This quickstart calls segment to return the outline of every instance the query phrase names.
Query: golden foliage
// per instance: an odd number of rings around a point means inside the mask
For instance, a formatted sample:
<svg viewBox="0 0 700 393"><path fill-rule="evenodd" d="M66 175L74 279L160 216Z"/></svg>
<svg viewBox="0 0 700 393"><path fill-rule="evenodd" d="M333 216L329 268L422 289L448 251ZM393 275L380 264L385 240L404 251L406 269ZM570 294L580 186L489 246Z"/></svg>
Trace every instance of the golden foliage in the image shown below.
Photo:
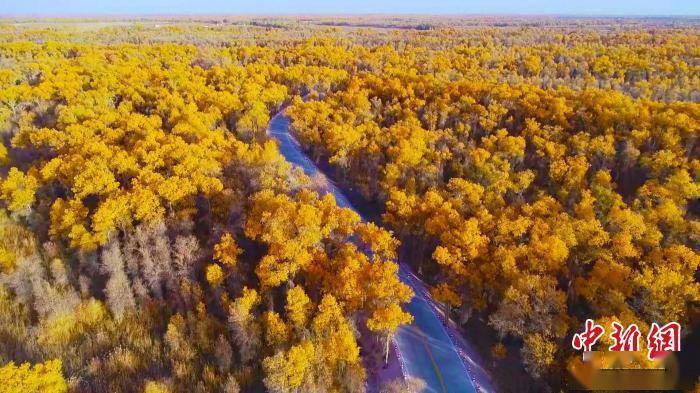
<svg viewBox="0 0 700 393"><path fill-rule="evenodd" d="M52 360L44 363L40 363L33 365L27 363L17 366L12 362L0 368L0 384L2 384L2 391L9 393L24 393L28 392L47 393L63 393L68 391L67 385L62 375L62 366L60 360Z"/></svg>

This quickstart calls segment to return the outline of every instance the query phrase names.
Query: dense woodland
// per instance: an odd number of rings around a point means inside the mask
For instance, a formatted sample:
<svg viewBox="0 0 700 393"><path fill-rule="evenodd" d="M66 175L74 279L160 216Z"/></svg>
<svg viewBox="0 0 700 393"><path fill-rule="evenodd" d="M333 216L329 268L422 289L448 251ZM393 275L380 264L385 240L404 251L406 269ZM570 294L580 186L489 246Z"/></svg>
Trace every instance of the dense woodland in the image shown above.
<svg viewBox="0 0 700 393"><path fill-rule="evenodd" d="M413 293L398 279L397 258L413 265L453 320L464 325L482 320L496 371L501 358L516 357L537 389L559 389L564 369L575 356L568 343L586 318L637 324L646 332L651 322L679 321L690 335L700 296L700 220L700 32L694 20L542 20L361 20L291 19L111 22L83 21L0 22L0 336L0 381L16 391L145 392L212 391L363 392L383 359L384 342L412 317L402 309ZM380 210L376 226L315 191L314 182L288 164L265 134L269 118L286 104L295 134L314 160L330 167L337 181Z"/></svg>
<svg viewBox="0 0 700 393"><path fill-rule="evenodd" d="M461 324L478 317L502 340L493 344L492 355L499 359L515 349L531 377L556 384L573 358L569 342L586 318L594 318L606 325L618 320L625 325L635 323L646 333L651 322L679 321L689 334L700 299L698 278L700 235L700 147L697 142L700 131L700 36L697 29L630 29L605 33L595 30L495 30L471 32L466 38L449 29L421 36L403 47L386 48L388 62L352 73L344 88L305 102L296 97L289 111L296 134L315 159L329 163L342 183L380 206L383 222L402 242L402 259L411 261L433 287L433 294Z"/></svg>

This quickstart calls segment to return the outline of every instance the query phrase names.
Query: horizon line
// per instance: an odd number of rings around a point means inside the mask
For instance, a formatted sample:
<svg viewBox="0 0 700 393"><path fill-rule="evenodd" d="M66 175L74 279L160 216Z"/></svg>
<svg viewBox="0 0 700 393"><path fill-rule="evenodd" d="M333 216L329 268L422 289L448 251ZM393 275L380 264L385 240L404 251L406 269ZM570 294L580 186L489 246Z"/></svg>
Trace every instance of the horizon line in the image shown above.
<svg viewBox="0 0 700 393"><path fill-rule="evenodd" d="M623 14L607 13L509 13L458 13L440 13L388 12L346 12L342 13L324 12L296 12L260 13L194 12L182 12L160 13L155 12L131 13L38 13L0 13L0 19L5 18L54 18L58 19L67 18L147 18L180 17L192 16L197 17L307 17L311 16L340 17L373 16L402 16L425 17L552 17L615 18L700 18L700 14L641 14L627 13Z"/></svg>

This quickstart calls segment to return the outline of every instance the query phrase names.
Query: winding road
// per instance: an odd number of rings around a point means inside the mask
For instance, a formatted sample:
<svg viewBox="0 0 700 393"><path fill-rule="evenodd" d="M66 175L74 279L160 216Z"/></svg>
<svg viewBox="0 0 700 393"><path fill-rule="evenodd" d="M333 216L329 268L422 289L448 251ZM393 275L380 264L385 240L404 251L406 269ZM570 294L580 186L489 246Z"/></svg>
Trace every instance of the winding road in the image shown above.
<svg viewBox="0 0 700 393"><path fill-rule="evenodd" d="M406 264L400 263L400 278L413 289L415 295L406 308L413 316L415 321L410 325L401 327L394 336L394 343L404 377L412 376L424 380L427 385L426 392L448 392L463 393L492 391L485 372L473 359L474 352L471 347L458 333L451 324L444 323L444 319L423 283ZM278 141L280 151L291 164L301 167L306 174L323 184L319 191L334 195L337 205L357 211L336 184L322 172L304 152L302 148L290 131L290 122L282 110L270 120L267 131L268 135Z"/></svg>

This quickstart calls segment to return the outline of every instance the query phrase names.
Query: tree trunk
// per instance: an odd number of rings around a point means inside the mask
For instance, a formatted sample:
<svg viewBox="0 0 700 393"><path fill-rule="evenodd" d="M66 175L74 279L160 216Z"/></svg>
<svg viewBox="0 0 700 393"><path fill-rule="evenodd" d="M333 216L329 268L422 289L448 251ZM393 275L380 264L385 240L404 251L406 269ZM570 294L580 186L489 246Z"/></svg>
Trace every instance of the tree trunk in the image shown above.
<svg viewBox="0 0 700 393"><path fill-rule="evenodd" d="M386 338L385 353L385 365L388 365L389 347L390 339L390 335L387 334Z"/></svg>
<svg viewBox="0 0 700 393"><path fill-rule="evenodd" d="M268 310L269 310L273 311L275 302L274 301L274 296L271 290L270 292L269 290L267 298L268 302Z"/></svg>

